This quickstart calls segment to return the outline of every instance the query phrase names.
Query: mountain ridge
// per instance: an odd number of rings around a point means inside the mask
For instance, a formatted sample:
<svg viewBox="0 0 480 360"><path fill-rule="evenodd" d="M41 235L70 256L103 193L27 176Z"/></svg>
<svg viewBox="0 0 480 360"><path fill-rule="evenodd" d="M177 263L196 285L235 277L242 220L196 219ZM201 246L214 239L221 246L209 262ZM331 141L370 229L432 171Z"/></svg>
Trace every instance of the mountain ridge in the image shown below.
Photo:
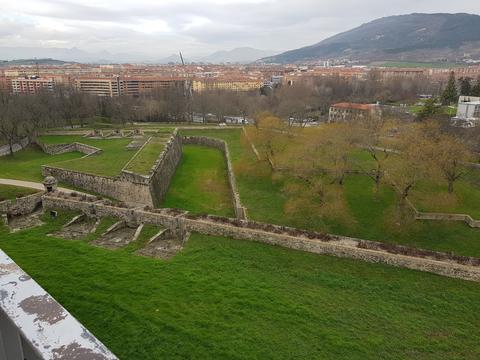
<svg viewBox="0 0 480 360"><path fill-rule="evenodd" d="M288 51L275 56L260 59L259 61L269 63L283 63L347 58L351 60L363 61L394 60L425 61L433 61L442 59L454 60L468 52L472 55L480 57L480 15L461 13L454 14L438 13L432 14L412 13L414 14L389 16L377 19L331 37L312 45Z"/></svg>

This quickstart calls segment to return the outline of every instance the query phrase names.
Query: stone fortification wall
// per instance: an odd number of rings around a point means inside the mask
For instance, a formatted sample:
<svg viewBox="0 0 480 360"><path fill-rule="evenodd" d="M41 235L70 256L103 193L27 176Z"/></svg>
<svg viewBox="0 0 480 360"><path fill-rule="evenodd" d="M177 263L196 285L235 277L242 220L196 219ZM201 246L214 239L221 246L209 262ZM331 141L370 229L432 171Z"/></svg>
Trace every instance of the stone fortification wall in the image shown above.
<svg viewBox="0 0 480 360"><path fill-rule="evenodd" d="M179 234L187 232L196 232L208 235L216 235L230 237L236 239L255 241L318 254L324 254L401 267L434 273L446 276L469 280L480 281L480 259L462 257L430 251L420 251L416 249L392 245L384 249L379 243L325 234L314 233L306 231L268 224L255 223L236 219L187 216L181 212L165 209L150 211L138 209L113 207L105 204L83 202L76 199L61 197L55 194L48 194L43 197L43 206L48 209L58 209L79 210L90 216L100 217L107 216L114 216L134 225L145 223L164 226Z"/></svg>
<svg viewBox="0 0 480 360"><path fill-rule="evenodd" d="M163 199L180 160L182 155L181 138L176 130L167 144L152 168L148 176L134 173L123 169L117 177L108 177L71 170L64 169L46 165L42 166L42 175L55 177L58 181L67 183L79 188L94 192L109 197L137 206L152 206L159 205ZM64 151L63 145L55 145L54 151ZM68 144L65 146L72 146L79 143ZM80 151L80 146L76 151Z"/></svg>
<svg viewBox="0 0 480 360"><path fill-rule="evenodd" d="M41 192L12 200L8 200L0 202L0 213L9 215L14 216L30 214L41 205L44 192Z"/></svg>
<svg viewBox="0 0 480 360"><path fill-rule="evenodd" d="M225 141L217 139L207 137L195 136L183 136L183 144L189 144L205 146L216 148L220 150L224 154L226 161L229 185L231 191L231 195L236 216L239 219L247 219L247 212L245 207L241 203L240 196L237 187L236 183L236 179L234 173L228 146Z"/></svg>
<svg viewBox="0 0 480 360"><path fill-rule="evenodd" d="M152 197L153 204L159 206L162 202L168 190L171 180L182 157L182 139L177 129L175 129L170 139L165 146L164 149L155 163L152 167L149 173L150 185L150 190Z"/></svg>
<svg viewBox="0 0 480 360"><path fill-rule="evenodd" d="M103 151L101 149L96 147L76 142L72 143L58 144L53 144L49 145L45 144L40 141L37 141L37 145L46 153L50 155L56 155L65 153L70 152L79 152L87 155L99 154Z"/></svg>
<svg viewBox="0 0 480 360"><path fill-rule="evenodd" d="M128 178L124 177L124 174L116 178L85 173L72 170L63 169L44 165L42 171L43 176L54 176L59 182L64 182L79 188L113 198L128 203L139 206L153 205L149 187L148 184L135 182Z"/></svg>

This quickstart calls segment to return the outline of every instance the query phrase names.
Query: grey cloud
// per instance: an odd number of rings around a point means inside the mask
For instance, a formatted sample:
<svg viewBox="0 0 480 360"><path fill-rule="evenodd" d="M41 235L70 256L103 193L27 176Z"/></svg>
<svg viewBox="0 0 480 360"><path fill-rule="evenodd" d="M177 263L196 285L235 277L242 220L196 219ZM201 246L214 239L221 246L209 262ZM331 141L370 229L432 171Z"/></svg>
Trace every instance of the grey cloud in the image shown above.
<svg viewBox="0 0 480 360"><path fill-rule="evenodd" d="M344 31L379 17L403 13L420 12L461 12L480 13L480 2L469 0L450 1L444 0L405 0L401 2L386 2L382 0L342 0L275 0L255 2L227 1L215 5L212 0L184 1L151 1L141 0L130 2L119 0L103 1L103 5L89 5L79 0L35 0L35 6L28 6L28 0L0 0L4 19L0 18L0 43L12 46L38 46L50 41L64 43L69 47L117 52L127 48L132 52L146 52L154 56L161 57L181 49L187 52L204 54L216 50L244 46L254 46L259 48L285 50L315 43L338 32ZM171 31L140 31L145 20L151 24L157 21L166 23ZM65 25L67 29L62 27L47 29L39 25L46 21ZM207 23L189 28L186 27L196 18L208 19Z"/></svg>

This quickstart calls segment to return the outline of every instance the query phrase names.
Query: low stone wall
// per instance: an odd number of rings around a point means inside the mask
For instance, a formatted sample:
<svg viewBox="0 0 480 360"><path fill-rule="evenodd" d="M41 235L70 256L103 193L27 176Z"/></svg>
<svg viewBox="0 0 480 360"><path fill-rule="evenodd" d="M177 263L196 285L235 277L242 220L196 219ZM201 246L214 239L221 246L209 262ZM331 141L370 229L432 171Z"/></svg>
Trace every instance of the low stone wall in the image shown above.
<svg viewBox="0 0 480 360"><path fill-rule="evenodd" d="M19 198L0 202L0 214L6 214L12 216L24 215L32 213L35 210L42 204L42 197L45 192L39 192L34 194Z"/></svg>
<svg viewBox="0 0 480 360"><path fill-rule="evenodd" d="M50 155L56 155L65 153L70 152L79 152L87 155L99 154L103 151L101 149L96 147L76 142L72 143L58 144L45 144L40 141L36 141L37 145L46 153Z"/></svg>
<svg viewBox="0 0 480 360"><path fill-rule="evenodd" d="M459 214L437 213L426 213L417 211L414 217L418 220L426 220L449 221L463 221L471 227L474 228L480 228L480 220L474 220L471 216L464 214ZM480 238L480 233L479 236Z"/></svg>
<svg viewBox="0 0 480 360"><path fill-rule="evenodd" d="M91 174L44 165L42 171L43 176L54 176L58 181L67 183L76 187L117 199L124 202L139 206L153 206L152 198L148 184L144 183L135 182L124 174L116 178Z"/></svg>
<svg viewBox="0 0 480 360"><path fill-rule="evenodd" d="M188 144L204 146L211 147L215 148L219 150L224 154L226 162L228 178L235 214L238 219L247 219L247 212L245 207L241 203L240 196L237 187L236 183L236 179L234 173L228 146L225 141L218 139L211 138L207 137L197 136L183 136L183 144Z"/></svg>
<svg viewBox="0 0 480 360"><path fill-rule="evenodd" d="M466 265L447 254L435 253L444 255L442 260L418 256L401 254L384 251L378 248L377 243L373 242L369 248L369 241L324 234L308 233L304 231L305 235L291 235L293 229L269 224L251 223L240 220L228 219L229 223L203 218L186 217L183 213L165 209L160 209L153 211L115 207L99 203L93 203L83 202L76 199L59 197L54 194L46 194L43 198L43 206L47 209L64 209L82 211L88 216L95 217L113 216L123 220L132 225L139 225L143 223L165 226L178 234L183 234L187 232L197 232L202 234L224 236L236 239L255 241L313 253L330 255L361 260L376 263L382 263L394 266L429 272L451 277L476 281L480 281L480 266ZM271 231L250 227L255 224ZM303 230L296 230L301 234ZM362 243L362 247L357 246ZM472 260L472 264L477 263Z"/></svg>
<svg viewBox="0 0 480 360"><path fill-rule="evenodd" d="M30 144L30 139L27 137L23 138L19 142L12 145L12 150L14 153L19 151L23 149ZM0 157L8 155L10 155L10 147L7 143L7 145L4 145L0 146Z"/></svg>

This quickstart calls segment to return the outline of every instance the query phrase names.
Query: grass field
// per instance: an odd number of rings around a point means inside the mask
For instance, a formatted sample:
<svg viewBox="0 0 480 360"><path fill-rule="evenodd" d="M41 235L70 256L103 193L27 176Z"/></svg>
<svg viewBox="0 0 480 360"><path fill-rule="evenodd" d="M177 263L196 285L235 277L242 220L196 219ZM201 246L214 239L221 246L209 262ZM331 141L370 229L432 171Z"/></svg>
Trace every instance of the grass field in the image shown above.
<svg viewBox="0 0 480 360"><path fill-rule="evenodd" d="M186 209L194 213L213 214L227 216L234 216L231 196L227 179L227 175L226 164L223 153L217 149L206 147L191 145L183 146L183 154L181 162L172 181L164 202L161 206L166 207Z"/></svg>
<svg viewBox="0 0 480 360"><path fill-rule="evenodd" d="M395 218L396 202L396 195L390 187L384 185L378 199L374 198L374 182L365 176L349 176L343 188L345 207L338 218L334 213L331 217L303 210L292 214L285 211L290 198L283 190L289 179L273 177L266 164L255 161L253 153L247 146L242 145L240 129L227 130L183 130L184 134L209 136L223 139L228 142L234 165L236 178L242 202L247 207L250 218L260 221L286 225L379 241L410 245L433 250L454 252L463 255L480 256L480 229L473 229L460 222L414 221L406 225L398 225ZM368 157L361 153L354 153L355 159L368 165ZM472 206L478 208L473 198Z"/></svg>
<svg viewBox="0 0 480 360"><path fill-rule="evenodd" d="M448 191L447 184L437 184L429 182L420 183L410 197L420 211L434 212L455 213L467 214L476 219L480 219L480 186L475 183L473 179L478 177L478 174L471 174L457 181L454 186L454 193L449 195ZM471 172L480 174L480 170L475 169Z"/></svg>
<svg viewBox="0 0 480 360"><path fill-rule="evenodd" d="M0 201L9 200L29 195L39 191L38 190L30 189L31 188L20 187L8 185L0 185Z"/></svg>
<svg viewBox="0 0 480 360"><path fill-rule="evenodd" d="M125 147L132 139L91 139L78 136L56 136L50 135L48 136L43 136L39 139L46 144L56 144L78 142L97 147L104 151L100 154L81 159L67 160L56 164L56 166L66 169L84 172L98 175L109 176L117 176L134 154L134 152L125 148Z"/></svg>
<svg viewBox="0 0 480 360"><path fill-rule="evenodd" d="M163 150L170 137L170 134L164 134L160 136L153 136L149 142L144 146L138 154L128 165L126 169L127 170L140 174L147 175Z"/></svg>
<svg viewBox="0 0 480 360"><path fill-rule="evenodd" d="M61 226L68 219L61 211L59 219L32 230L9 234L0 228L0 247L74 315L121 359L332 359L478 359L480 355L480 336L479 321L480 289L479 284L403 269L299 252L261 244L193 234L183 251L167 262L133 255L134 247L113 251L94 247L84 241L70 241L45 236ZM108 221L102 224L104 230Z"/></svg>
<svg viewBox="0 0 480 360"><path fill-rule="evenodd" d="M438 114L441 114L451 116L455 116L457 112L457 107L455 106L441 106L438 111ZM418 105L413 105L409 107L410 114L411 113L417 115L419 114L423 107L424 106Z"/></svg>
<svg viewBox="0 0 480 360"><path fill-rule="evenodd" d="M45 153L38 148L31 147L18 152L13 156L8 156L0 157L0 178L9 178L23 180L42 181L43 177L41 174L41 166L47 164L58 166L56 164L75 159L77 160L83 155L79 153L67 153L53 156Z"/></svg>

